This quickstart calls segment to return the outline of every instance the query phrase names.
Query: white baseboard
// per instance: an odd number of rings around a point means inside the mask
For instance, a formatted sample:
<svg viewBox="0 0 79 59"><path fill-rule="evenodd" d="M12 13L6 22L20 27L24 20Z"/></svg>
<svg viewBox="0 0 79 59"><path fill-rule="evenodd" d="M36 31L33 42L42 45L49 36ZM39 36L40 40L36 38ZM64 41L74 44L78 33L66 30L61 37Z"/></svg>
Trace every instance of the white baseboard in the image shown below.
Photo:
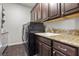
<svg viewBox="0 0 79 59"><path fill-rule="evenodd" d="M26 42L18 42L9 44L7 45L10 46L22 44Z"/></svg>

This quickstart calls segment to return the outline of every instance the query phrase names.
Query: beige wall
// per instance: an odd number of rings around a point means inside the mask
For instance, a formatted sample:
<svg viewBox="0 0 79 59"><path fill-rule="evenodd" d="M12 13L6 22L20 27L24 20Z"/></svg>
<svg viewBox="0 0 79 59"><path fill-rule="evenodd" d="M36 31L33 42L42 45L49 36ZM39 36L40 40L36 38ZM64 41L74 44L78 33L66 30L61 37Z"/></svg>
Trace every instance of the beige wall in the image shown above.
<svg viewBox="0 0 79 59"><path fill-rule="evenodd" d="M0 3L0 35L1 37L1 20L2 18L1 15L2 17L1 12L2 8L1 7L2 7ZM1 45L1 41L0 43ZM0 40L1 40L1 39L0 38Z"/></svg>
<svg viewBox="0 0 79 59"><path fill-rule="evenodd" d="M4 31L8 31L8 45L19 44L17 43L22 43L22 25L30 21L30 8L28 8L19 4L4 4L5 13L6 17L5 16L6 21L4 25Z"/></svg>
<svg viewBox="0 0 79 59"><path fill-rule="evenodd" d="M2 12L2 5L0 3L0 32L1 30L1 23L2 15L1 10Z"/></svg>

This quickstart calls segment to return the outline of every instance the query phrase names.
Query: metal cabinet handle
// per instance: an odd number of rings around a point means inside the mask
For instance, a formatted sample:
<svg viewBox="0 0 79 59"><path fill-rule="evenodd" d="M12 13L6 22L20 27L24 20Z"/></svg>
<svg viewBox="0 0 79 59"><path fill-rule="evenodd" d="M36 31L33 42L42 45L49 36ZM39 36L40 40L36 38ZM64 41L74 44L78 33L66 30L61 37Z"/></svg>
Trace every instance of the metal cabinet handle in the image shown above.
<svg viewBox="0 0 79 59"><path fill-rule="evenodd" d="M53 54L55 54L55 51L53 51Z"/></svg>
<svg viewBox="0 0 79 59"><path fill-rule="evenodd" d="M62 16L64 13L65 12L62 12Z"/></svg>
<svg viewBox="0 0 79 59"><path fill-rule="evenodd" d="M57 51L53 51L53 56L55 56L56 52Z"/></svg>
<svg viewBox="0 0 79 59"><path fill-rule="evenodd" d="M66 51L68 50L59 46L57 47L64 51Z"/></svg>
<svg viewBox="0 0 79 59"><path fill-rule="evenodd" d="M42 45L41 42L40 45Z"/></svg>

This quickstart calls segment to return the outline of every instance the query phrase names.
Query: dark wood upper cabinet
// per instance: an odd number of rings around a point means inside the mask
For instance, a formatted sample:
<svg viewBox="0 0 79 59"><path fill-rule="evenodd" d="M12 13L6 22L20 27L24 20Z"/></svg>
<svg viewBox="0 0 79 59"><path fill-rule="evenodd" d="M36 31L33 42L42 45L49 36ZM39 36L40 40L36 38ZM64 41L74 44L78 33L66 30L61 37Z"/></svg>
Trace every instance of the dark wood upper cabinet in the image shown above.
<svg viewBox="0 0 79 59"><path fill-rule="evenodd" d="M37 14L37 7L35 7L34 12L34 18L35 20L33 21L37 21L38 17Z"/></svg>
<svg viewBox="0 0 79 59"><path fill-rule="evenodd" d="M79 12L79 3L37 3L34 7L31 12L31 20L37 22L41 22L39 21L43 22L47 20L52 20L58 17L59 17L70 14L74 13Z"/></svg>
<svg viewBox="0 0 79 59"><path fill-rule="evenodd" d="M35 18L34 14L34 10L32 10L31 13L31 21L34 21L35 20L34 16Z"/></svg>
<svg viewBox="0 0 79 59"><path fill-rule="evenodd" d="M41 7L42 17L42 21L49 19L48 18L48 3L41 3Z"/></svg>
<svg viewBox="0 0 79 59"><path fill-rule="evenodd" d="M32 11L31 12L31 17L32 21L37 22L39 22L41 19L41 4L39 3L37 3L34 7Z"/></svg>
<svg viewBox="0 0 79 59"><path fill-rule="evenodd" d="M62 15L66 15L77 12L79 11L79 3L62 3L61 6L62 9L61 10Z"/></svg>
<svg viewBox="0 0 79 59"><path fill-rule="evenodd" d="M38 10L36 6L37 6L36 4L35 7L32 9L31 14L31 21L36 22L38 17L37 14L37 10Z"/></svg>
<svg viewBox="0 0 79 59"><path fill-rule="evenodd" d="M59 17L60 15L60 3L49 3L49 5L48 3L49 7L48 10L49 8L49 14L48 12L49 18L49 19L53 19Z"/></svg>
<svg viewBox="0 0 79 59"><path fill-rule="evenodd" d="M41 19L41 4L39 2L36 7L37 7L37 21L40 21Z"/></svg>

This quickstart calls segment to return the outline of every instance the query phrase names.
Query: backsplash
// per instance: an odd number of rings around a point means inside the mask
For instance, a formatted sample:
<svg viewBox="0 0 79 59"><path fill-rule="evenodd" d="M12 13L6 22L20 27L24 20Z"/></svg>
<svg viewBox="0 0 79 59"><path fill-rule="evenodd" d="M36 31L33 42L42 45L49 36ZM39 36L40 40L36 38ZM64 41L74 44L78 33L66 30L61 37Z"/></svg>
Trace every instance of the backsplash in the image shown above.
<svg viewBox="0 0 79 59"><path fill-rule="evenodd" d="M52 30L51 32L53 32L53 33L65 33L65 34L71 34L71 35L79 35L79 30L74 29L74 30L54 29L54 30ZM49 32L50 32L50 31Z"/></svg>
<svg viewBox="0 0 79 59"><path fill-rule="evenodd" d="M72 19L66 20L54 22L46 22L44 23L46 27L46 30L45 28L46 32L49 32L60 33L64 33L74 35L79 35L79 18L76 18Z"/></svg>

